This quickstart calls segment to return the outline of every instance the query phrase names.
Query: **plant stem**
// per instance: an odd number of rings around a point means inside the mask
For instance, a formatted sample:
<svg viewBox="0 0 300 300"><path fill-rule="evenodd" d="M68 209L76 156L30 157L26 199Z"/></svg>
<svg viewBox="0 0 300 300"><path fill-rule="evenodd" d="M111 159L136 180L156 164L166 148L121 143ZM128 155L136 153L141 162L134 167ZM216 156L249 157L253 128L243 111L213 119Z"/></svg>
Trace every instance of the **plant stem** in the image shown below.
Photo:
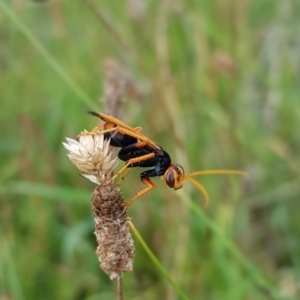
<svg viewBox="0 0 300 300"><path fill-rule="evenodd" d="M119 300L123 300L123 291L122 276L121 277L120 275L116 281L117 295L116 299Z"/></svg>
<svg viewBox="0 0 300 300"><path fill-rule="evenodd" d="M171 285L176 291L181 298L185 300L189 300L189 298L181 288L176 284L160 262L147 245L131 221L127 221L131 229L138 240L150 258L157 268L158 268L165 278Z"/></svg>

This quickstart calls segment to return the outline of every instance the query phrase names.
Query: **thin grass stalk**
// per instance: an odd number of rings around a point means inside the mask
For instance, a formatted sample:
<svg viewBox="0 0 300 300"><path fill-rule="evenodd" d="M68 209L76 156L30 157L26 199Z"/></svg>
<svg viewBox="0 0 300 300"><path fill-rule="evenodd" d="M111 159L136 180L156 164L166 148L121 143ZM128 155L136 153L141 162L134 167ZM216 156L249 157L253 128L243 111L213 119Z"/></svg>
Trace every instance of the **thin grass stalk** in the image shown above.
<svg viewBox="0 0 300 300"><path fill-rule="evenodd" d="M4 0L0 0L0 10L4 12L10 19L14 24L24 35L31 43L37 51L45 60L59 76L66 84L78 97L80 99L87 105L92 108L96 108L95 104L80 86L76 84L72 78L65 70L62 66L50 53L34 35L32 32L14 12L8 4Z"/></svg>
<svg viewBox="0 0 300 300"><path fill-rule="evenodd" d="M5 262L6 267L4 272L0 275L0 282L3 284L8 278L12 288L10 295L11 299L25 300L26 298L24 294L24 289L22 279L20 275L19 271L16 266L16 262L15 257L12 257L13 249L10 244L10 240L8 238L6 230L0 225L0 235L1 239L0 256L2 261L1 263ZM3 265L1 265L1 269L4 270ZM4 297L6 297L3 292Z"/></svg>
<svg viewBox="0 0 300 300"><path fill-rule="evenodd" d="M137 54L128 44L117 30L104 15L94 3L90 0L83 0L82 2L86 5L95 16L102 25L112 37L115 41L125 52L129 54L134 61L136 62L139 67L148 77L152 76L149 70L142 61Z"/></svg>
<svg viewBox="0 0 300 300"><path fill-rule="evenodd" d="M158 259L150 249L137 230L132 222L131 223L130 219L128 223L132 231L146 252L147 253L154 264L159 270L163 275L165 278L178 294L181 298L185 300L189 300L190 299L185 293L173 280L169 274L165 269Z"/></svg>

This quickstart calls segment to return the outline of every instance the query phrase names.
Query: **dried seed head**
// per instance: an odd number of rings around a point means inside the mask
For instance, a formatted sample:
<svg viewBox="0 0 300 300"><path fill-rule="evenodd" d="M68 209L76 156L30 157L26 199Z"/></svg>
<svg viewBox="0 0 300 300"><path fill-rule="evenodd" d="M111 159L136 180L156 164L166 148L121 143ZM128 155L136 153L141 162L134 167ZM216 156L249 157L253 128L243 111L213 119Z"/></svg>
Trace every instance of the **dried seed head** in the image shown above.
<svg viewBox="0 0 300 300"><path fill-rule="evenodd" d="M144 0L128 0L128 3L127 3L129 15L133 20L137 22L141 22L145 20L146 18L146 4Z"/></svg>
<svg viewBox="0 0 300 300"><path fill-rule="evenodd" d="M82 175L91 181L97 184L101 184L111 177L115 168L118 164L116 148L110 146L109 141L105 141L103 135L92 135L85 131L79 137L78 141L73 139L67 138L66 137L67 143L63 143L64 147L70 152L67 155L77 168L83 172Z"/></svg>
<svg viewBox="0 0 300 300"><path fill-rule="evenodd" d="M103 89L104 89L104 94L102 97L101 102L103 103L104 111L108 114L112 114L117 117L120 117L123 109L126 86L128 79L128 75L126 71L120 66L120 64L113 60L107 60L105 63L105 77Z"/></svg>
<svg viewBox="0 0 300 300"><path fill-rule="evenodd" d="M96 253L101 263L101 268L109 275L111 280L117 279L122 273L130 271L133 269L133 260L135 253L134 243L130 233L127 221L128 219L124 201L123 200L118 189L114 189L110 186L99 186L94 190L94 194L92 199L95 224L95 233L98 243Z"/></svg>
<svg viewBox="0 0 300 300"><path fill-rule="evenodd" d="M85 132L79 136L78 141L67 138L67 143L63 143L64 147L69 151L68 156L71 161L75 164L77 168L83 172L82 175L93 182L98 184L94 191L92 199L92 207L95 223L95 233L98 244L96 254L101 263L100 267L110 276L111 280L117 280L124 272L131 271L133 267L133 259L135 255L134 243L130 233L127 221L128 221L126 206L123 198L120 193L119 187L114 187L113 183L108 184L104 184L112 175L117 164L117 158L115 148L110 146L110 142L104 139L103 135L96 135Z"/></svg>
<svg viewBox="0 0 300 300"><path fill-rule="evenodd" d="M121 118L125 99L129 97L137 101L141 100L142 96L141 92L136 83L134 82L126 68L121 65L116 61L110 59L105 61L105 77L103 89L104 89L104 93L100 101L103 103L103 111L108 114L113 115L118 118Z"/></svg>

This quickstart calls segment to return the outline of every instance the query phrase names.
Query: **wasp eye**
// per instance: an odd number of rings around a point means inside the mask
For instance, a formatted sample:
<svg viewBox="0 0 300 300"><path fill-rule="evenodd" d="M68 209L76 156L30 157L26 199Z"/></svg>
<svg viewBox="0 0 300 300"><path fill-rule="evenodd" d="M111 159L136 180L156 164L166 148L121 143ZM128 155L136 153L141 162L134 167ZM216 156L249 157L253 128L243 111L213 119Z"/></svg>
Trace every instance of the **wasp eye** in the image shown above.
<svg viewBox="0 0 300 300"><path fill-rule="evenodd" d="M170 188L173 188L175 184L175 181L174 174L173 170L167 170L165 177L165 181Z"/></svg>
<svg viewBox="0 0 300 300"><path fill-rule="evenodd" d="M182 166L178 164L175 164L173 167L173 168L176 172L178 176L183 176L184 175L184 171Z"/></svg>

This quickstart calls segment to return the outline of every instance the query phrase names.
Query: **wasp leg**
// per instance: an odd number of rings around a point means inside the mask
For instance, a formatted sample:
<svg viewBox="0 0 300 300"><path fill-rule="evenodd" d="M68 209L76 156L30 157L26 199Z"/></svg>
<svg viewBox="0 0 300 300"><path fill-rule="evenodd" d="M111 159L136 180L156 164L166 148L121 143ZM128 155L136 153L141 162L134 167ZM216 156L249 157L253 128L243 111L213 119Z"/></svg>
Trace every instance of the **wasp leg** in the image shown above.
<svg viewBox="0 0 300 300"><path fill-rule="evenodd" d="M116 131L117 134L117 127L104 130L102 130L98 131L98 126L96 127L91 131L89 132L82 132L77 135L77 140L80 136L87 135L100 135L104 134L108 132Z"/></svg>
<svg viewBox="0 0 300 300"><path fill-rule="evenodd" d="M113 180L118 177L125 172L127 168L128 168L136 163L137 163L151 159L154 157L155 157L155 152L154 154L153 152L148 154L134 158L129 159L121 169L113 176L108 180L104 183L106 184L110 183Z"/></svg>
<svg viewBox="0 0 300 300"><path fill-rule="evenodd" d="M143 148L148 144L145 142L137 142L132 144L131 144L124 147L120 150L118 155L119 159L124 160L122 161L128 162L132 159L143 157L146 155L153 153L148 151L150 150L144 151L143 152ZM132 167L138 166L136 164L139 164L145 162L143 161L150 161L153 159L151 158L147 158L146 160L144 159L140 159L137 163L135 162L135 165L131 164L124 170L124 173L121 178L117 184L119 186L124 179L126 178L130 171Z"/></svg>
<svg viewBox="0 0 300 300"><path fill-rule="evenodd" d="M120 185L128 175L130 173L131 169L131 168L128 167L124 172L124 173L116 185L116 186L120 186Z"/></svg>
<svg viewBox="0 0 300 300"><path fill-rule="evenodd" d="M136 195L127 202L126 203L126 208L127 210L136 199L146 194L155 188L155 186L154 182L150 179L146 177L142 178L141 179L141 180L147 187L143 189L136 193Z"/></svg>
<svg viewBox="0 0 300 300"><path fill-rule="evenodd" d="M103 125L105 124L102 124L97 126L90 131L86 132L82 132L77 135L77 140L80 136L85 135L101 135L110 132L115 131L114 135L118 134L116 133L125 134L124 132L126 131L126 134L132 137L136 137L134 136L136 135L140 136L140 132L142 131L142 127L137 127L133 129L134 131L132 132L126 129L119 127L119 125L118 125L115 127L107 129L102 129L104 128ZM147 141L148 143L148 141L147 137L146 140L144 137L143 141Z"/></svg>
<svg viewBox="0 0 300 300"><path fill-rule="evenodd" d="M134 132L139 133L137 134L141 133L143 128L139 126L134 128Z"/></svg>
<svg viewBox="0 0 300 300"><path fill-rule="evenodd" d="M114 125L116 126L111 128L105 129L104 125L109 123L105 123L104 124L100 124L96 126L96 127L91 130L91 132L98 134L98 135L112 131L116 130L116 135L119 131L118 128L122 128L122 127L118 125ZM140 134L142 130L142 127L138 126L140 127L137 127L133 128L133 132ZM110 124L114 124L112 123L110 123Z"/></svg>

